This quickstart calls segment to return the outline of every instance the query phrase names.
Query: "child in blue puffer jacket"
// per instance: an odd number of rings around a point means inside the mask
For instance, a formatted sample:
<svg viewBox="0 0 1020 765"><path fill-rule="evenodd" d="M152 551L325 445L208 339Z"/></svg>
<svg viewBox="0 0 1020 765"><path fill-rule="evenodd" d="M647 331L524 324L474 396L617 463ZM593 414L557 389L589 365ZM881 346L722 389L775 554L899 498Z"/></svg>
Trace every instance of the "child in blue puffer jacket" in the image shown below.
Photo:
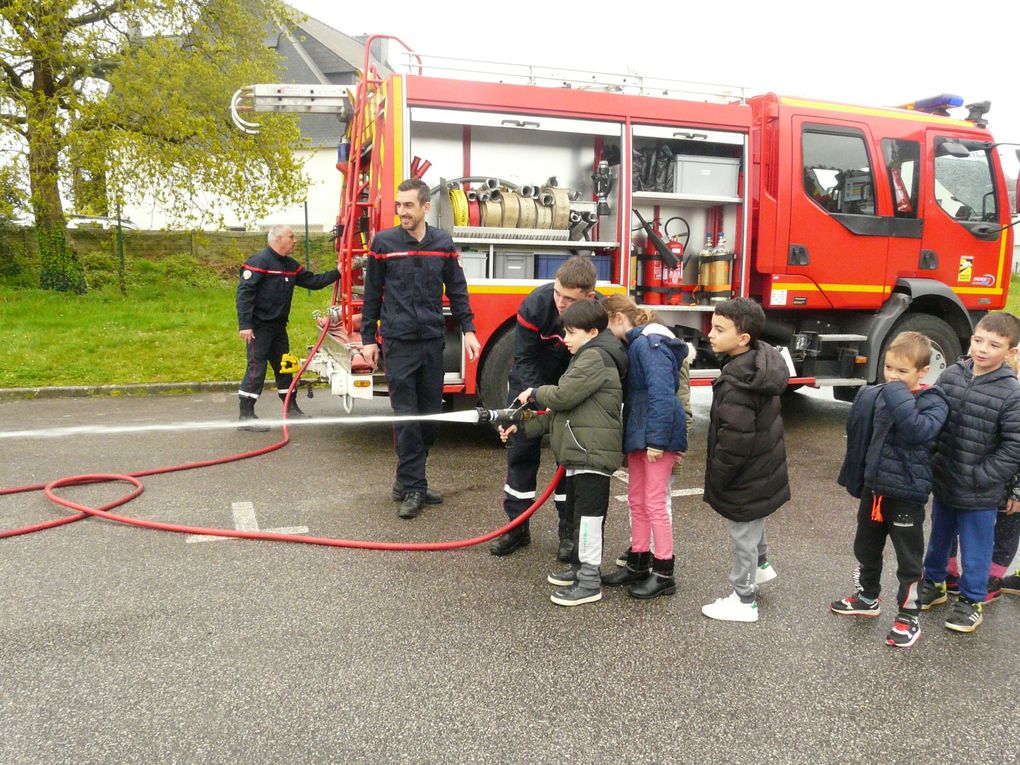
<svg viewBox="0 0 1020 765"><path fill-rule="evenodd" d="M628 500L630 509L632 539L625 568L602 579L609 586L629 585L627 593L636 598L647 599L675 593L672 523L669 504L669 483L672 470L687 449L686 415L682 401L677 397L682 364L688 352L687 345L657 320L654 314L642 310L627 296L617 294L605 299L604 305L609 315L609 330L628 345L628 370L624 398L624 447L628 468ZM654 537L654 558L651 549Z"/></svg>
<svg viewBox="0 0 1020 765"><path fill-rule="evenodd" d="M949 412L947 399L939 388L921 387L920 380L928 372L932 350L930 339L919 332L903 332L896 336L886 349L884 360L885 384L864 387L856 396L847 421L847 450L838 483L860 500L853 551L859 563L859 591L830 605L831 611L841 615L876 617L880 612L879 594L885 539L891 538L897 559L898 595L898 614L885 641L893 647L910 647L919 637L919 588L924 550L923 527L925 508L933 484L932 451Z"/></svg>

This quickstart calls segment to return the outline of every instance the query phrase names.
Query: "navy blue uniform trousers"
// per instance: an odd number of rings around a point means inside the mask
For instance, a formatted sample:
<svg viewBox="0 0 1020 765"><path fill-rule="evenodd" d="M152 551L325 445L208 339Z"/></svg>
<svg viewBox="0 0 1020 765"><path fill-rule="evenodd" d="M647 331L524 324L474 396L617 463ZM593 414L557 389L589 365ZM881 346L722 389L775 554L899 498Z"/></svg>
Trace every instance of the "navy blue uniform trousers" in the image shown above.
<svg viewBox="0 0 1020 765"><path fill-rule="evenodd" d="M436 414L441 412L443 389L443 358L444 340L439 338L431 340L414 340L384 339L383 348L390 402L395 415ZM439 428L437 421L394 423L394 440L398 460L396 480L407 491L427 491L426 460L429 450L436 440Z"/></svg>

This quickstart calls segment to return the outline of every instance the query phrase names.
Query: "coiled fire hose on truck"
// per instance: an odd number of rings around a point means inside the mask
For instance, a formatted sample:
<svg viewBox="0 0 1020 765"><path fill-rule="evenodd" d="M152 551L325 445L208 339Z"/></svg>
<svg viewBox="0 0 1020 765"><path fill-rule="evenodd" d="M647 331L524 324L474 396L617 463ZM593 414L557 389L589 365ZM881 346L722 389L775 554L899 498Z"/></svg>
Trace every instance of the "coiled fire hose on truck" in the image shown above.
<svg viewBox="0 0 1020 765"><path fill-rule="evenodd" d="M105 520L143 528L177 533L360 549L396 551L436 551L460 549L485 543L525 523L551 495L565 471L561 465L547 487L529 508L512 522L486 534L466 539L441 542L392 542L301 536L262 531L246 531L165 523L140 519L110 512L141 495L145 488L139 479L143 477L203 468L243 460L270 453L286 446L290 441L286 411L302 376L323 342L329 327L327 323L289 387L284 400L282 417L283 437L277 442L261 448L212 459L125 473L95 473L63 477L49 482L15 487L0 488L0 496L39 491L55 504L74 511L72 515L23 527L0 531L0 539L23 535L61 526L95 516ZM98 507L92 507L70 501L57 495L57 489L74 486L113 482L127 483L134 487L132 491L118 499ZM506 417L509 410L493 411L478 409L476 423L494 422ZM401 419L388 417L358 418L378 421ZM128 431L132 428L106 428L106 432ZM236 427L236 423L214 423L218 427ZM339 285L335 285L332 302L336 302Z"/></svg>

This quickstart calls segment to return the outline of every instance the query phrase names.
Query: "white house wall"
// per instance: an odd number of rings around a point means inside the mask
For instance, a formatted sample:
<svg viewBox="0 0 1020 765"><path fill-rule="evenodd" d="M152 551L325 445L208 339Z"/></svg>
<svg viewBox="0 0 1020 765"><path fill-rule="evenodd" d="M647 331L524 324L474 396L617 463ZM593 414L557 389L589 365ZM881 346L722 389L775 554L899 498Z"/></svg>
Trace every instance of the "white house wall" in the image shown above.
<svg viewBox="0 0 1020 765"><path fill-rule="evenodd" d="M335 224L339 206L342 176L336 169L336 148L325 148L313 151L303 150L295 152L298 157L306 160L303 171L310 181L306 197L308 208L308 220L309 230L318 232L332 229ZM204 195L201 199L202 209L218 208L224 214L224 225L228 228L252 230L265 230L278 223L290 224L298 233L303 230L305 218L304 200L295 205L274 210L264 218L253 220L242 220L233 213L223 198L216 195ZM137 204L125 205L122 215L133 222L139 229L157 230L190 227L187 223L170 219L155 203L150 197ZM198 227L207 230L219 230L220 226L205 222Z"/></svg>

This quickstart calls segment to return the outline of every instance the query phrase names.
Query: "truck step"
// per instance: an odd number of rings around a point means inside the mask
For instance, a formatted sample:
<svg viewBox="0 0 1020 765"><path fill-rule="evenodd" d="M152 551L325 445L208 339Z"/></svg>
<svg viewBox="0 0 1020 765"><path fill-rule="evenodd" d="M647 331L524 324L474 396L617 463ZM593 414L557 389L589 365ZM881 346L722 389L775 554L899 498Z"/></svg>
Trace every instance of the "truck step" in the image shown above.
<svg viewBox="0 0 1020 765"><path fill-rule="evenodd" d="M818 340L822 342L858 342L865 341L868 339L866 335L852 334L818 334Z"/></svg>
<svg viewBox="0 0 1020 765"><path fill-rule="evenodd" d="M820 377L815 379L814 384L810 387L820 388L824 387L847 386L857 387L866 385L867 381L860 378L824 378Z"/></svg>

